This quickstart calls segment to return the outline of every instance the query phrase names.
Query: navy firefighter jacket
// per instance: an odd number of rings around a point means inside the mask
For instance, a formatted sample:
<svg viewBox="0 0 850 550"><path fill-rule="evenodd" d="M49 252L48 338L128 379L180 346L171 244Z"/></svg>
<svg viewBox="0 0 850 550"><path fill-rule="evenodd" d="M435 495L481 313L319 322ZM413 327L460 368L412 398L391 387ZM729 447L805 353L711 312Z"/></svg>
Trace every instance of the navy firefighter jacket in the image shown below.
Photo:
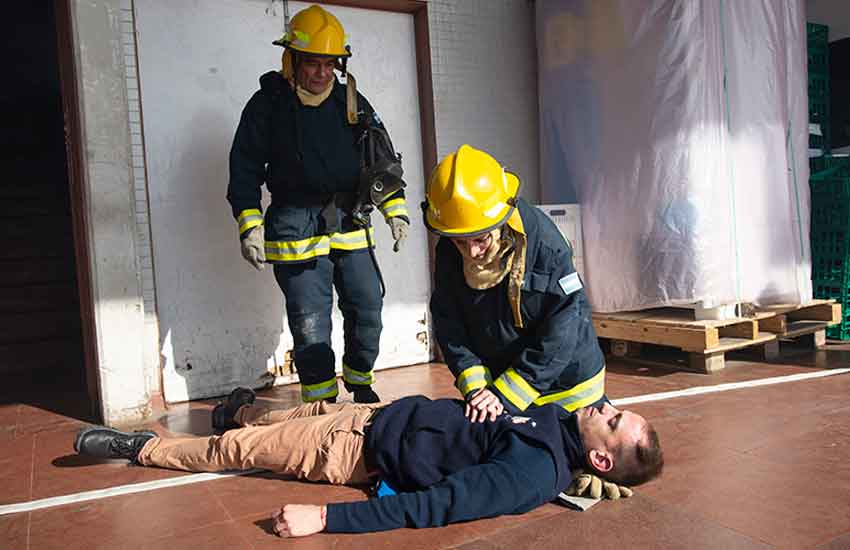
<svg viewBox="0 0 850 550"><path fill-rule="evenodd" d="M436 338L463 396L485 386L497 393L508 410L514 412L553 402L570 411L604 400L604 359L592 324L590 304L572 260L572 248L552 221L540 210L519 198L517 206L526 240L524 277L521 285L520 302L523 327L516 326L508 295L509 276L493 288L482 290L471 289L464 280L462 256L448 238L441 238L436 249L435 284L430 304Z"/></svg>
<svg viewBox="0 0 850 550"><path fill-rule="evenodd" d="M471 423L464 415L464 401L448 399L431 400L422 396L412 396L397 401L380 410L366 433L366 456L376 467L382 478L397 490L406 491L392 496L361 502L328 504L327 530L333 532L368 532L408 526L426 527L511 513L523 513L552 500L571 483L571 468L587 467L575 415L553 405L532 409L521 416L503 414L495 422Z"/></svg>
<svg viewBox="0 0 850 550"><path fill-rule="evenodd" d="M346 87L335 79L330 96L317 107L303 105L289 84L279 72L271 71L260 77L260 90L253 95L243 110L230 153L230 177L227 194L241 236L264 222L267 258L270 263L291 263L308 261L337 249L351 251L367 248L364 230L354 225L350 212L359 183L361 160L358 126L346 122ZM407 220L404 192L400 190L378 207L386 219L401 215ZM358 93L358 110L373 124L384 127L365 97ZM271 203L264 217L261 211L261 187L264 183L271 194ZM328 205L335 210L335 216L326 216Z"/></svg>

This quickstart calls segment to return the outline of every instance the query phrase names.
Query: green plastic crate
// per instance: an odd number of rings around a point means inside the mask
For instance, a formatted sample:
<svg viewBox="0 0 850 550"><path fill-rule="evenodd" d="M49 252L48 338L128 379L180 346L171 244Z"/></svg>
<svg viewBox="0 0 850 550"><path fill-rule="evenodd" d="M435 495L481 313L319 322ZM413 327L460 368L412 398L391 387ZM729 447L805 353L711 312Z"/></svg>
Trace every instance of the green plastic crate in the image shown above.
<svg viewBox="0 0 850 550"><path fill-rule="evenodd" d="M826 328L826 335L828 339L837 340L850 340L850 313L846 313L848 303L844 302L842 305L842 320L839 324L832 326Z"/></svg>
<svg viewBox="0 0 850 550"><path fill-rule="evenodd" d="M822 299L833 299L842 306L842 318L840 323L827 328L827 338L838 340L850 340L850 286L845 280L843 284L833 280L824 281L813 278L813 294L815 298Z"/></svg>
<svg viewBox="0 0 850 550"><path fill-rule="evenodd" d="M850 156L834 156L827 155L823 156L815 157L809 159L810 167L810 180L814 185L821 181L830 180L837 178L850 178Z"/></svg>
<svg viewBox="0 0 850 550"><path fill-rule="evenodd" d="M807 49L807 62L809 73L824 73L828 74L829 70L829 51L828 44L820 45L814 45L810 42Z"/></svg>
<svg viewBox="0 0 850 550"><path fill-rule="evenodd" d="M823 98L829 96L829 72L816 71L809 67L808 82L808 89L809 97L816 97Z"/></svg>
<svg viewBox="0 0 850 550"><path fill-rule="evenodd" d="M828 43L828 31L829 27L825 25L809 22L807 22L807 42L818 44Z"/></svg>
<svg viewBox="0 0 850 550"><path fill-rule="evenodd" d="M820 125L822 136L810 136L810 149L830 150L830 132L829 123L830 119L829 70L829 57L828 26L812 23L807 23L808 90L809 123Z"/></svg>
<svg viewBox="0 0 850 550"><path fill-rule="evenodd" d="M843 341L850 340L850 321L844 320L843 322L835 326L827 327L826 332L827 338L833 340L841 340Z"/></svg>
<svg viewBox="0 0 850 550"><path fill-rule="evenodd" d="M846 231L850 228L850 178L840 178L816 179L810 181L811 187L811 227L820 226Z"/></svg>
<svg viewBox="0 0 850 550"><path fill-rule="evenodd" d="M828 96L809 96L809 123L820 124L822 132L827 135L829 124L829 115L830 109Z"/></svg>
<svg viewBox="0 0 850 550"><path fill-rule="evenodd" d="M810 228L813 291L816 298L825 299L833 299L842 305L843 310L841 323L827 328L827 337L831 339L850 340L850 158L842 157L823 156L810 159L811 209L811 224Z"/></svg>

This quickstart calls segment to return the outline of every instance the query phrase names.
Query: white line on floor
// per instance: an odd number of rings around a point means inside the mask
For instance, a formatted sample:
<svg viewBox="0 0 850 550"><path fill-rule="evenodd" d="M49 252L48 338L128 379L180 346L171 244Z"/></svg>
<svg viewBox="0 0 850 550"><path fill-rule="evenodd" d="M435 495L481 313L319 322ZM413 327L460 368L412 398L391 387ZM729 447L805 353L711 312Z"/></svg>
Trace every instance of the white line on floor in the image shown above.
<svg viewBox="0 0 850 550"><path fill-rule="evenodd" d="M8 505L0 505L0 516L15 513L27 512L56 506L160 489L258 473L263 470L220 473L199 473L173 478L114 487ZM694 387L680 390L643 395L612 400L613 405L619 406L734 390L813 379L849 373L850 368L843 368L805 373L741 382L728 383L710 386Z"/></svg>
<svg viewBox="0 0 850 550"><path fill-rule="evenodd" d="M199 473L173 478L113 487L67 495L42 499L21 503L0 506L0 515L27 512L67 504L96 500L113 496L130 494L215 480L236 476L248 475L261 472L264 470L250 470L246 471L214 473Z"/></svg>
<svg viewBox="0 0 850 550"><path fill-rule="evenodd" d="M842 368L805 373L739 382L728 383L710 386L693 387L685 389L617 399L611 402L616 406L624 406L647 402L712 393L784 383L813 379L836 375L850 373L850 368Z"/></svg>

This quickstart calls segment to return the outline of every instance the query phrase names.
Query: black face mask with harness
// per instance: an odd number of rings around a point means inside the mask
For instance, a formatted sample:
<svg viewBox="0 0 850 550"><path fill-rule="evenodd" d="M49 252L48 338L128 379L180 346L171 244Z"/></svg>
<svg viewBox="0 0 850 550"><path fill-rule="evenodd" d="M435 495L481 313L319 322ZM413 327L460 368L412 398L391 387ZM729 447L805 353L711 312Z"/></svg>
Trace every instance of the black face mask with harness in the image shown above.
<svg viewBox="0 0 850 550"><path fill-rule="evenodd" d="M360 112L359 133L358 143L361 149L360 178L357 193L357 198L352 211L354 222L363 227L370 226L370 212L407 185L403 180L402 155L395 151L389 135L376 119L376 115L364 116Z"/></svg>

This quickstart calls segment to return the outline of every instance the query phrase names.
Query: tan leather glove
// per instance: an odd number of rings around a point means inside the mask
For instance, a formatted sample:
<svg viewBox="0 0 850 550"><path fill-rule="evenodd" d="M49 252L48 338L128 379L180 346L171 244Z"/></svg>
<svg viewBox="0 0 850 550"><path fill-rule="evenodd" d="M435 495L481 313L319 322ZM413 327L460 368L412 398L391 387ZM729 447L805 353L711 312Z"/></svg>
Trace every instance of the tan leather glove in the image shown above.
<svg viewBox="0 0 850 550"><path fill-rule="evenodd" d="M244 258L259 271L263 270L265 266L265 250L264 227L262 224L248 231L248 235L241 239L241 251Z"/></svg>
<svg viewBox="0 0 850 550"><path fill-rule="evenodd" d="M620 498L630 498L635 492L628 487L604 480L597 476L577 469L573 473L573 482L565 492L568 496L577 496L598 499L603 497L612 500L616 500Z"/></svg>
<svg viewBox="0 0 850 550"><path fill-rule="evenodd" d="M393 248L394 252L399 252L402 243L407 237L409 229L409 223L400 217L392 217L387 220L387 222L390 227L393 239L396 241Z"/></svg>

